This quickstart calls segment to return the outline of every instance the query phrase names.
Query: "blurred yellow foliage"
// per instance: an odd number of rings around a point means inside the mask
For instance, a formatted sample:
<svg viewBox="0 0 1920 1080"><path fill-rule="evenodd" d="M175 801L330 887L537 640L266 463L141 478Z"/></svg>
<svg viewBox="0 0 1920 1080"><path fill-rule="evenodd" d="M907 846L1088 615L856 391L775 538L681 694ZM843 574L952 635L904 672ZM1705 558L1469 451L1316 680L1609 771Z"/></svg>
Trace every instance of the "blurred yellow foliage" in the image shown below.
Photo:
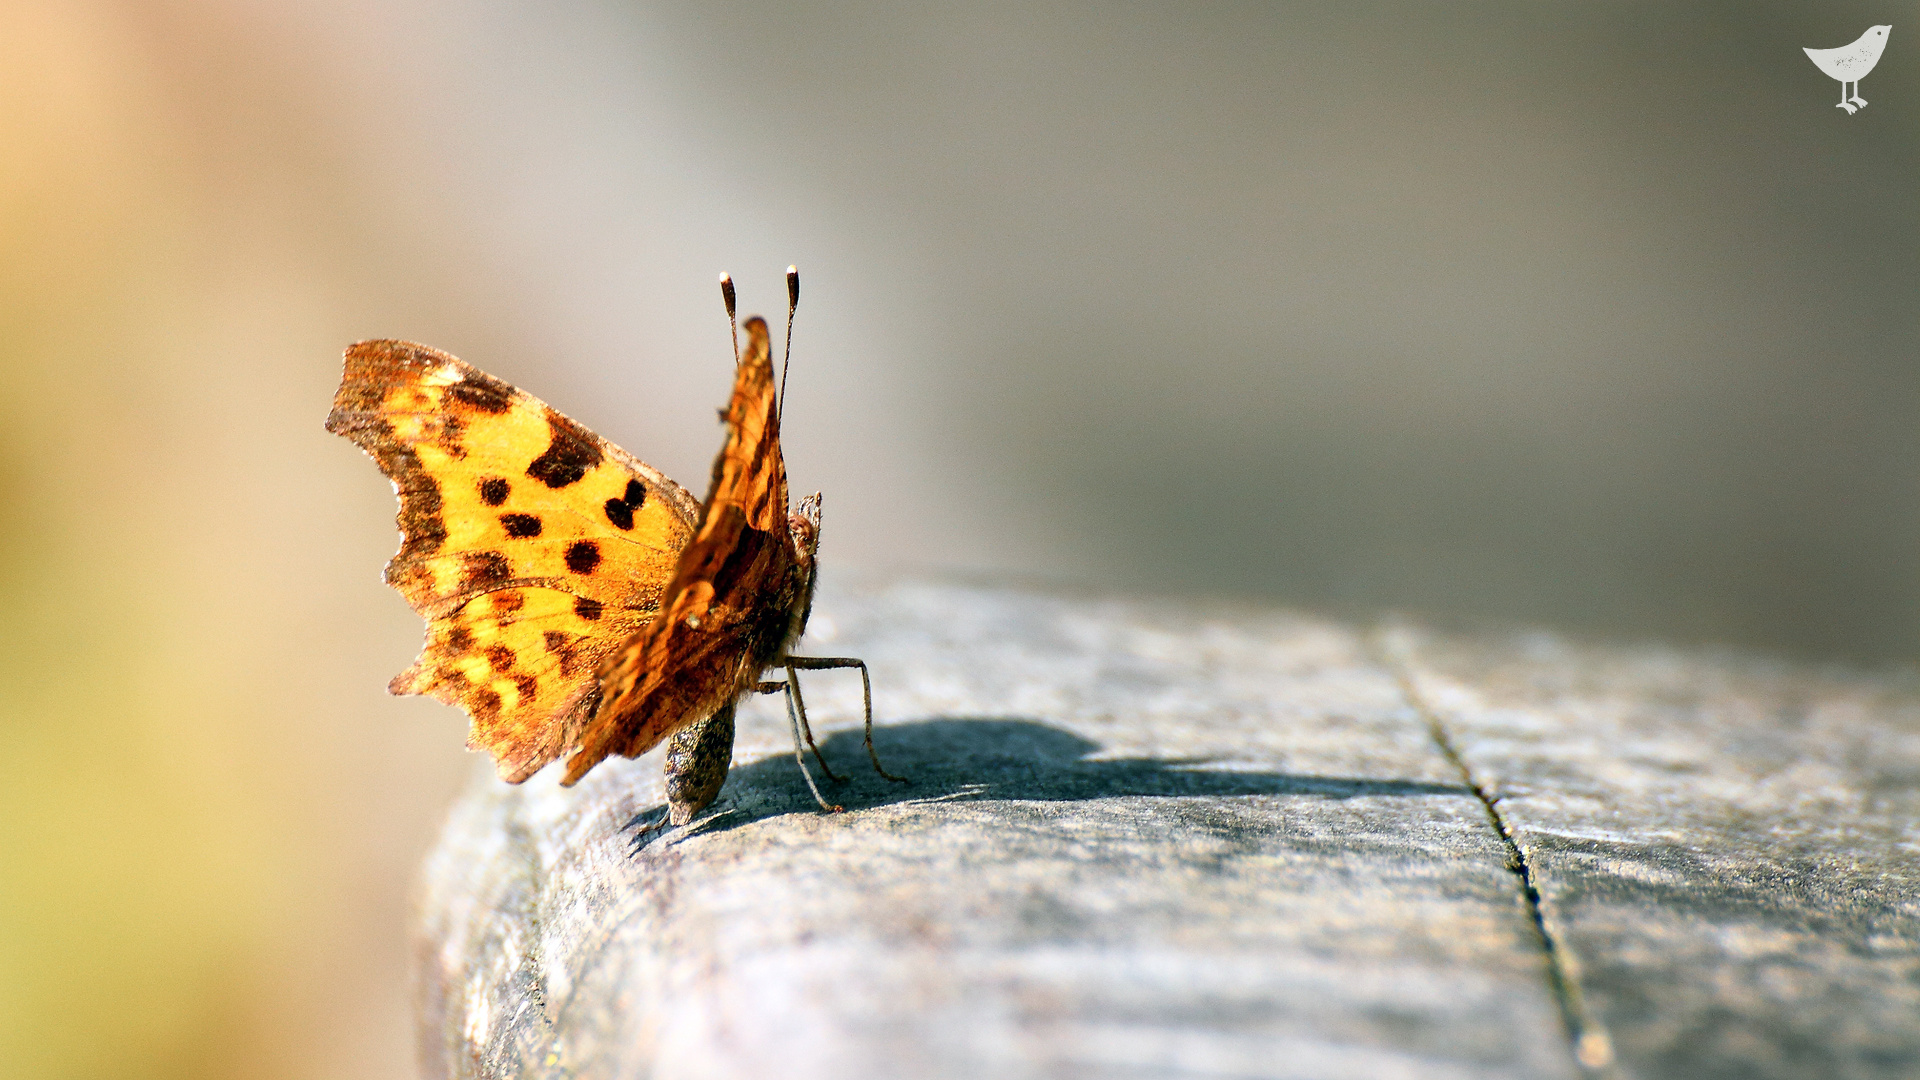
<svg viewBox="0 0 1920 1080"><path fill-rule="evenodd" d="M402 897L410 864L460 762L450 724L395 731L400 739L437 731L442 750L395 761L395 745L353 727L316 644L342 640L341 615L313 609L322 592L292 585L321 575L368 584L390 540L371 475L354 525L367 532L352 568L332 563L326 470L364 467L320 431L343 331L318 316L325 273L301 267L298 239L245 233L209 197L198 121L166 96L151 49L125 8L25 1L0 7L0 348L9 403L0 432L0 882L0 1075L41 1077L408 1076ZM370 865L365 835L386 826L392 837ZM381 638L387 666L407 655L403 636ZM422 714L402 708L378 723L403 725ZM342 767L365 754L392 767Z"/></svg>

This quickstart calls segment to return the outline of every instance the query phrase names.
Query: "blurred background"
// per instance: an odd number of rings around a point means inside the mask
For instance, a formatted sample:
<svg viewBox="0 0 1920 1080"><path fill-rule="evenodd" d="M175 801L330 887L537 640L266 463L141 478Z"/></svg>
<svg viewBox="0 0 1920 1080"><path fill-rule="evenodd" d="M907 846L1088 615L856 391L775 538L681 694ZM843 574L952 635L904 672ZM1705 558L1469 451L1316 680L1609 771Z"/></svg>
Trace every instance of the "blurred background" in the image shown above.
<svg viewBox="0 0 1920 1080"><path fill-rule="evenodd" d="M405 907L412 871L469 764L457 711L383 692L418 647L421 625L377 577L396 543L390 490L356 449L321 430L347 342L381 335L428 341L534 392L702 492L731 368L714 274L733 271L747 309L777 314L789 261L805 274L785 446L796 489L826 491L825 566L941 570L1124 590L1545 623L1587 635L1735 644L1854 664L1904 663L1920 648L1919 31L1908 4L1010 5L222 0L11 0L0 8L0 356L9 392L0 450L0 1074L28 1077L404 1077L412 1074ZM1800 49L1848 44L1876 22L1894 26L1857 116Z"/></svg>

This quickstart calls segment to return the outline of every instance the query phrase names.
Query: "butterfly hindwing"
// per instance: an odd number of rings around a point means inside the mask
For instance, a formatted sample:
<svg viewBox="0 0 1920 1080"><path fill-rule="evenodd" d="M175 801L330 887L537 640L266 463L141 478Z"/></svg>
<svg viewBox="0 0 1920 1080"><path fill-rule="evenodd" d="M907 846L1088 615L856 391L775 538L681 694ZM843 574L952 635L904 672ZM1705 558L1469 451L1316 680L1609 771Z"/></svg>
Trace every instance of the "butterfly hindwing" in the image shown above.
<svg viewBox="0 0 1920 1080"><path fill-rule="evenodd" d="M587 601L552 588L501 589L474 597L428 626L427 639L417 663L391 680L389 691L399 694L423 694L465 709L471 718L470 748L490 750L503 780L522 781L571 747L600 699L595 667L606 655L650 620L653 613L617 608L581 611Z"/></svg>
<svg viewBox="0 0 1920 1080"><path fill-rule="evenodd" d="M343 379L326 427L360 445L394 483L400 502L401 547L386 568L386 580L428 621L427 640L418 662L391 683L394 693L422 693L464 708L473 722L470 744L492 751L503 778L518 782L570 747L600 699L595 671L608 654L652 620L699 519L699 508L685 489L531 396L435 349L399 341L368 341L348 348Z"/></svg>

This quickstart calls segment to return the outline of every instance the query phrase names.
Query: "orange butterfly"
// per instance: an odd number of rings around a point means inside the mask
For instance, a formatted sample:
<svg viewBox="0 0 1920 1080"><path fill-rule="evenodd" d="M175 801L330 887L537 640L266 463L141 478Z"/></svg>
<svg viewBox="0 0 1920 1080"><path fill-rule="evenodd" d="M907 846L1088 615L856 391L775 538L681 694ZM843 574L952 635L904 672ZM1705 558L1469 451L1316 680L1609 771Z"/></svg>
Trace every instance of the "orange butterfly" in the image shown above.
<svg viewBox="0 0 1920 1080"><path fill-rule="evenodd" d="M327 429L359 444L396 486L402 541L384 576L427 621L427 639L417 663L391 681L390 692L426 694L464 708L471 720L469 747L491 751L502 779L518 784L563 753L572 752L562 784L571 785L611 753L634 758L665 740L669 821L682 826L716 797L731 763L735 702L748 691L785 692L801 771L820 806L831 810L805 770L802 737L831 779L807 725L797 671L858 667L863 680L867 749L875 769L890 779L873 751L870 678L861 659L793 656L789 651L805 629L814 589L821 505L817 492L791 510L779 440L782 394L776 394L766 322L750 316L743 353L735 329L736 380L724 417L728 430L704 504L649 466L532 397L442 352L403 341L366 341L350 346ZM788 341L798 298L798 274L788 268ZM720 276L730 323L736 314L732 280ZM784 679L760 680L772 668Z"/></svg>

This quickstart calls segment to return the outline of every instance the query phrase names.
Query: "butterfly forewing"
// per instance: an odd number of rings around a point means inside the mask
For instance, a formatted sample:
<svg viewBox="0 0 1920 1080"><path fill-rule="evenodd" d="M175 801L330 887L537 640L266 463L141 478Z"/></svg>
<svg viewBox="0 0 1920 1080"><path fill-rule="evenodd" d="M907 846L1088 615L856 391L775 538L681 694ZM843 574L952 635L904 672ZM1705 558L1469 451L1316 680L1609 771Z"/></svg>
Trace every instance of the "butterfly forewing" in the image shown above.
<svg viewBox="0 0 1920 1080"><path fill-rule="evenodd" d="M503 777L517 782L569 748L599 699L594 671L610 652L653 619L693 532L699 508L681 487L538 400L444 353L411 343L373 340L351 346L327 428L360 444L393 482L400 499L401 547L387 567L386 578L428 622L427 642L418 661L391 684L397 693L423 693L465 708L473 723L471 744L491 749Z"/></svg>

